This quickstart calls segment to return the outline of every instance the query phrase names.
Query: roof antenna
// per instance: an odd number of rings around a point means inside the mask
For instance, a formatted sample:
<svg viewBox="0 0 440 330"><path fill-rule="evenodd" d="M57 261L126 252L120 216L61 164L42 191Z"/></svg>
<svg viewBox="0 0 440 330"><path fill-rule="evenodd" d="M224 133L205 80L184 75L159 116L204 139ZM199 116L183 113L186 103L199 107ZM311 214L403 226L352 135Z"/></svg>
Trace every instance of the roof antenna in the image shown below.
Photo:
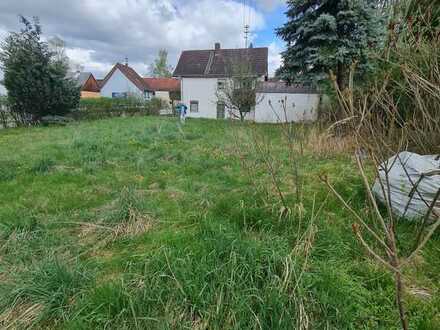
<svg viewBox="0 0 440 330"><path fill-rule="evenodd" d="M248 48L248 42L250 31L250 26L247 24L246 23L244 27L245 43L245 48Z"/></svg>
<svg viewBox="0 0 440 330"><path fill-rule="evenodd" d="M125 66L128 66L128 57L125 57Z"/></svg>
<svg viewBox="0 0 440 330"><path fill-rule="evenodd" d="M243 18L244 30L245 48L248 48L250 39L251 32L250 27L251 27L252 15L252 11L253 9L252 4L252 0L243 0Z"/></svg>

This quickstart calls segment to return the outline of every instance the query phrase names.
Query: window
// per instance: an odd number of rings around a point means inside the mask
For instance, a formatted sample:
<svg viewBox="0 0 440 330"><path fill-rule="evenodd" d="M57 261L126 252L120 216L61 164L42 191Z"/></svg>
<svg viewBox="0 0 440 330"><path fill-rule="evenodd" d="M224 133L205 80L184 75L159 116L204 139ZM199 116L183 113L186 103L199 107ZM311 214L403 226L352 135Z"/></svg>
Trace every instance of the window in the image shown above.
<svg viewBox="0 0 440 330"><path fill-rule="evenodd" d="M198 113L199 111L199 102L197 101L190 101L190 112L193 113Z"/></svg>
<svg viewBox="0 0 440 330"><path fill-rule="evenodd" d="M226 81L225 79L219 79L217 83L217 89L219 90L223 90L225 89Z"/></svg>
<svg viewBox="0 0 440 330"><path fill-rule="evenodd" d="M144 94L144 99L147 100L151 100L151 98L155 96L155 92L145 91Z"/></svg>
<svg viewBox="0 0 440 330"><path fill-rule="evenodd" d="M127 98L128 94L127 96L127 92L113 92L112 94L112 98Z"/></svg>

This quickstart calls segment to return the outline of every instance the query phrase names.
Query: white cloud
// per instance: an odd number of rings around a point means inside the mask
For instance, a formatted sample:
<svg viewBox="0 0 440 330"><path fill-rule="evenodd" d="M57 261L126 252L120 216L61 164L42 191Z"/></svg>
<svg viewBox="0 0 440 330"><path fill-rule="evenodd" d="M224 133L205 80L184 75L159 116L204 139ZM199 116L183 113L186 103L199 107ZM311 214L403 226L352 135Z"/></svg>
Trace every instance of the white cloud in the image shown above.
<svg viewBox="0 0 440 330"><path fill-rule="evenodd" d="M73 69L81 67L86 71L94 72L98 77L103 77L111 68L113 64L111 63L107 63L96 61L92 59L94 52L93 50L89 50L80 48L66 48L66 54L69 58L71 64L71 68Z"/></svg>
<svg viewBox="0 0 440 330"><path fill-rule="evenodd" d="M0 29L19 30L17 14L20 13L28 17L39 16L43 27L44 34L48 36L57 35L66 41L68 54L74 62L83 64L86 70L94 72L100 77L116 62L122 62L127 56L130 64L142 74L146 73L148 65L153 61L159 49L164 48L168 50L170 63L175 65L181 51L185 49L212 49L215 42L220 42L224 48L242 47L244 43L243 34L243 6L240 0L128 0L120 1L98 0L57 0L54 6L54 0L38 0L38 6L35 0L0 0ZM253 6L247 10L252 20L253 40L259 32L265 28L264 11L274 8L285 0L249 0L248 4Z"/></svg>
<svg viewBox="0 0 440 330"><path fill-rule="evenodd" d="M278 43L274 42L272 42L269 46L269 54L268 59L269 71L269 75L273 76L276 70L277 69L281 66L282 60L281 54L280 54L283 50L283 49Z"/></svg>

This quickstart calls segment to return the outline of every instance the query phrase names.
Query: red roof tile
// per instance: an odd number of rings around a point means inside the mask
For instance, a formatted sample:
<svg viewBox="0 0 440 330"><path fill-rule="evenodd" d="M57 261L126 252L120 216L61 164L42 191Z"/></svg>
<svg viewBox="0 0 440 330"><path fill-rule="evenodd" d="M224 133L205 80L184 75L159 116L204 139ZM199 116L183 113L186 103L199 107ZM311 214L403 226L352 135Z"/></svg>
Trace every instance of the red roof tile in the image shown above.
<svg viewBox="0 0 440 330"><path fill-rule="evenodd" d="M172 78L143 78L143 80L146 86L148 86L150 90L157 91L161 91L176 92L180 91L180 80Z"/></svg>

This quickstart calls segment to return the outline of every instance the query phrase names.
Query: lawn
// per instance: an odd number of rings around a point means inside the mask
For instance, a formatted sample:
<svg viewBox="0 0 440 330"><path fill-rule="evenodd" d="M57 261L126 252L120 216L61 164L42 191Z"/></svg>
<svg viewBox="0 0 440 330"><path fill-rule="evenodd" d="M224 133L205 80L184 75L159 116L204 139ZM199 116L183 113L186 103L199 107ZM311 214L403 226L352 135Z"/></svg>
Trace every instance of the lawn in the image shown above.
<svg viewBox="0 0 440 330"><path fill-rule="evenodd" d="M400 324L394 301L394 283L391 275L365 254L351 231L352 217L327 190L317 177L326 172L340 193L361 213L365 215L365 192L350 154L319 153L308 144L299 162L304 182L300 204L296 203L286 149L282 147L280 129L276 126L244 124L204 120L191 120L182 128L171 118L137 117L75 123L64 127L46 127L0 130L0 328L100 329L398 329ZM440 329L440 237L437 233L408 271L405 279L408 289L406 296L412 329ZM252 132L272 143L272 151L280 165L277 178L291 208L289 212L283 209L271 180L249 138ZM414 225L400 222L397 229L402 251L408 248Z"/></svg>

